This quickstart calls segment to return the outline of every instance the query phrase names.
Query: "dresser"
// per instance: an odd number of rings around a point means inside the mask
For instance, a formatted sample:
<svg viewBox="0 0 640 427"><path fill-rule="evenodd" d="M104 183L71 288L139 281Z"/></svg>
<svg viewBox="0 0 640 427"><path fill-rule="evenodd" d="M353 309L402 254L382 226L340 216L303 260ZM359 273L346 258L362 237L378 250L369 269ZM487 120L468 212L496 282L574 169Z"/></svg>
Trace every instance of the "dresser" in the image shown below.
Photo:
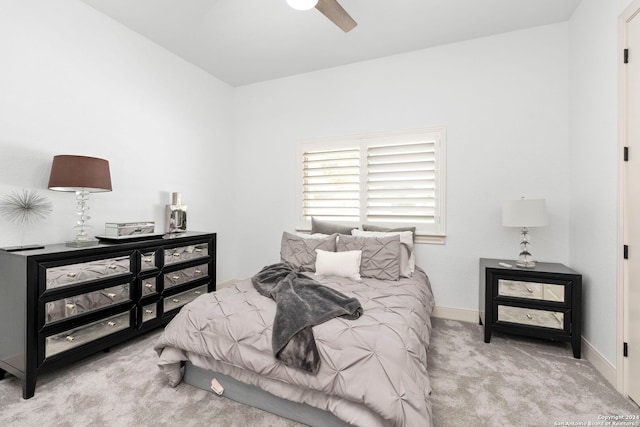
<svg viewBox="0 0 640 427"><path fill-rule="evenodd" d="M539 263L533 268L518 268L515 261L482 258L480 262L480 323L484 325L484 341L489 344L493 331L524 335L538 338L570 342L574 358L581 358L581 309L582 275L559 263Z"/></svg>
<svg viewBox="0 0 640 427"><path fill-rule="evenodd" d="M83 248L73 248L62 245L48 245L43 249L15 252L0 251L0 379L8 372L21 379L24 399L34 396L37 375L47 370L61 367L168 323L177 313L181 307L201 295L215 290L216 266L216 233L187 232L162 236L149 240L121 241Z"/></svg>

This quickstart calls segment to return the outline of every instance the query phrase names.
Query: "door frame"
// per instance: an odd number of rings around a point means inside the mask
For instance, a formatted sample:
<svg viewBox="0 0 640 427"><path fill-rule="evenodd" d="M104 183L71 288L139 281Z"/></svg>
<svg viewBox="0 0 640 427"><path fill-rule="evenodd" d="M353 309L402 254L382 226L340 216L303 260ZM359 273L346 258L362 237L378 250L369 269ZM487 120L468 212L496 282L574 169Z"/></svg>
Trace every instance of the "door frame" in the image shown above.
<svg viewBox="0 0 640 427"><path fill-rule="evenodd" d="M640 12L640 0L633 0L618 17L618 50L617 54L618 62L618 166L618 232L617 275L616 344L616 386L617 390L628 397L628 382L625 374L628 370L628 361L623 354L623 346L628 337L628 306L626 302L628 293L628 272L624 257L623 245L627 243L626 206L626 191L627 165L624 161L624 147L628 144L627 129L627 110L626 106L627 96L627 68L624 63L624 50L627 46L627 23Z"/></svg>

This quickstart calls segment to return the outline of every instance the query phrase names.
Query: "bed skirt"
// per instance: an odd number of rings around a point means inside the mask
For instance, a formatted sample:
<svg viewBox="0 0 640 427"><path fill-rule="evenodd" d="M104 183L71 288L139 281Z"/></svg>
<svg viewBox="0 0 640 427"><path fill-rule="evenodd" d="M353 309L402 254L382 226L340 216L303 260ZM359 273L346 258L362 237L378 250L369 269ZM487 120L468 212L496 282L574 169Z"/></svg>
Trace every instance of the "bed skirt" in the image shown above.
<svg viewBox="0 0 640 427"><path fill-rule="evenodd" d="M314 427L352 427L331 413L305 404L291 401L284 399L262 390L252 385L248 385L226 375L197 367L187 360L185 365L183 381L198 388L211 392L211 379L216 378L224 388L223 396L237 402L255 407L282 417Z"/></svg>

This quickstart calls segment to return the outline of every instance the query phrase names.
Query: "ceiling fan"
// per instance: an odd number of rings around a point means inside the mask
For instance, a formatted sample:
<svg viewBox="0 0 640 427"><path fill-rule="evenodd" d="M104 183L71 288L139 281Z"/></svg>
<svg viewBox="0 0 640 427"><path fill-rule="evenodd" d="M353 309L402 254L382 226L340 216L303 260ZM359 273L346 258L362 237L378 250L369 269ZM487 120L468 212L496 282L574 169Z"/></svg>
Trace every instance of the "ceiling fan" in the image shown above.
<svg viewBox="0 0 640 427"><path fill-rule="evenodd" d="M337 0L286 0L290 7L299 10L307 10L314 7L318 10L336 25L346 33L353 29L357 24L354 19L350 16L338 2Z"/></svg>

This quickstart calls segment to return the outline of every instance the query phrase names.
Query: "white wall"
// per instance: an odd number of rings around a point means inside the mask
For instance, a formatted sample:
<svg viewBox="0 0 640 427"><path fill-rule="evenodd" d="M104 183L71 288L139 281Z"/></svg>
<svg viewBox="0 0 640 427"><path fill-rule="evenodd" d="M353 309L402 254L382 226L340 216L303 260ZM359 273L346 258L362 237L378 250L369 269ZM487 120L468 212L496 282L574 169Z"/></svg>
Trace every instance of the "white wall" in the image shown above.
<svg viewBox="0 0 640 427"><path fill-rule="evenodd" d="M478 310L478 258L483 257L518 257L519 230L501 227L502 201L522 196L547 198L550 215L550 226L532 231L533 255L541 260L569 262L568 219L569 212L568 139L567 23L559 23L355 64L237 88L235 94L236 199L234 205L237 244L234 249L235 271L238 277L249 276L266 264L278 261L281 232L296 226L295 192L296 141L306 138L446 125L448 138L447 245L418 245L417 264L425 268L431 277L438 306Z"/></svg>
<svg viewBox="0 0 640 427"><path fill-rule="evenodd" d="M96 194L92 198L93 232L101 235L105 222L154 220L158 230L164 229L164 205L170 201L170 191L181 191L189 208L189 229L219 232L219 278L225 278L227 262L225 244L230 238L224 231L231 215L226 213L229 201L228 177L231 172L231 87L76 0L0 0L0 152L0 195L25 188L38 189L54 203L54 212L48 219L25 229L25 243L52 243L71 239L75 217L75 199L73 193L59 193L46 190L52 157L57 154L74 154L100 157L110 160L113 192ZM20 244L20 230L0 217L0 247Z"/></svg>
<svg viewBox="0 0 640 427"><path fill-rule="evenodd" d="M571 196L570 213L570 232L571 264L583 274L584 336L612 365L616 366L616 261L621 242L617 242L617 211L618 137L617 127L618 111L618 17L631 0L583 0L569 22L570 70L570 139L571 160L570 191Z"/></svg>

